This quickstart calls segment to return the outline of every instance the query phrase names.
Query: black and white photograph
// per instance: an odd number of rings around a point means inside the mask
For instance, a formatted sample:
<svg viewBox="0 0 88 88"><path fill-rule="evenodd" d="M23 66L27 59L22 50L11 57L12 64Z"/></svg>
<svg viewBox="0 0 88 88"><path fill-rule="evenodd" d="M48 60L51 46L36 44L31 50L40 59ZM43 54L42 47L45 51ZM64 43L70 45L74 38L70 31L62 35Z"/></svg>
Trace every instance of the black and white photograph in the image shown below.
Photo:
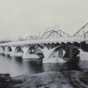
<svg viewBox="0 0 88 88"><path fill-rule="evenodd" d="M88 88L88 0L0 0L0 88Z"/></svg>

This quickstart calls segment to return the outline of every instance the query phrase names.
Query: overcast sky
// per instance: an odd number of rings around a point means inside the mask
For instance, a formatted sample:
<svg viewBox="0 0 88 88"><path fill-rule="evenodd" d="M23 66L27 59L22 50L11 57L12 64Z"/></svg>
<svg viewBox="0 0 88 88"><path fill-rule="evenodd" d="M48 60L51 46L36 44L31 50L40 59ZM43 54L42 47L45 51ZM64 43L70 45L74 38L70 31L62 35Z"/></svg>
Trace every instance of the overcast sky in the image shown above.
<svg viewBox="0 0 88 88"><path fill-rule="evenodd" d="M47 30L48 27L56 25L60 26L60 28L66 32L73 34L74 33L83 25L87 22L88 22L88 0L0 0L0 39L11 39L19 37L24 37L24 36L36 34L41 33Z"/></svg>

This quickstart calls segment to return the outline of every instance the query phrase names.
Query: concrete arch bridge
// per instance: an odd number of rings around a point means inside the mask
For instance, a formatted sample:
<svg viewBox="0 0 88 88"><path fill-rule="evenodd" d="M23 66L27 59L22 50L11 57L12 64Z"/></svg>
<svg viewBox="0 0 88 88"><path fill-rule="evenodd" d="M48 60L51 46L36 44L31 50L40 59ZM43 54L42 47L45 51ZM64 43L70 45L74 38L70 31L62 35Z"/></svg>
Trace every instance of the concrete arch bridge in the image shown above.
<svg viewBox="0 0 88 88"><path fill-rule="evenodd" d="M45 40L40 40L24 41L12 42L0 44L0 54L2 54L6 56L16 57L20 57L24 59L24 61L28 61L26 60L33 61L37 61L42 62L43 60L43 63L52 62L60 62L58 61L64 62L64 60L60 58L63 58L65 54L66 53L67 53L66 49L64 49L66 48L66 44L70 43L74 43L74 42L73 40L69 38L70 39L66 39L52 40L47 40L49 39ZM70 48L68 49L72 50L71 47L71 46L69 46ZM65 46L65 48L63 47ZM71 55L70 53L69 55ZM59 60L58 58L59 56Z"/></svg>

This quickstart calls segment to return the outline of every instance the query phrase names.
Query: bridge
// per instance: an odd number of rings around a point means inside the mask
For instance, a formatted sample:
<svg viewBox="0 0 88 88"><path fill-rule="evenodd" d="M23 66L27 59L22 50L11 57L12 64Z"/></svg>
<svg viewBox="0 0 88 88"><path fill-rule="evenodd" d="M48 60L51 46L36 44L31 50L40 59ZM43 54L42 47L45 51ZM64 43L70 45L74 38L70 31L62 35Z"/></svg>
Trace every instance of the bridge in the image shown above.
<svg viewBox="0 0 88 88"><path fill-rule="evenodd" d="M56 31L54 30L49 31L45 32L42 36L37 39L32 39L20 41L15 41L4 43L0 43L0 54L2 54L6 56L17 57L21 57L25 60L30 60L30 61L34 59L34 61L38 59L39 59L41 62L42 60L43 59L44 62L47 62L47 58L49 62L49 59L50 57L51 59L51 55L53 57L55 57L54 52L54 50L58 47L59 47L64 44L66 45L68 43L81 43L83 41L87 41L87 37L86 39L84 35L86 34L87 36L87 32L86 32L83 34L79 36L77 35L78 31L75 35L74 33L75 36L71 36L68 34L60 30ZM62 48L58 48L57 57L59 56L59 59L63 57L65 52L66 51ZM86 28L87 24L85 25L80 29L85 28ZM52 60L55 60L57 63L58 58L57 60L54 59L51 60L50 58L50 60L51 61L55 62ZM64 62L62 59L59 61ZM40 59L38 58L42 58L42 59Z"/></svg>

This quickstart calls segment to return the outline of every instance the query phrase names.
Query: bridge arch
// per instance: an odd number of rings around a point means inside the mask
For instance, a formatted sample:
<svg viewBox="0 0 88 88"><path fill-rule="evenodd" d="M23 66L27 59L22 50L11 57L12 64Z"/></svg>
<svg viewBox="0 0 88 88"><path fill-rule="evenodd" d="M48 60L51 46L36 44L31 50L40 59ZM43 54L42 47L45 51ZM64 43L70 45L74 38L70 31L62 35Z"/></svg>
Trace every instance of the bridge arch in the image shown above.
<svg viewBox="0 0 88 88"><path fill-rule="evenodd" d="M37 44L33 45L29 45L25 47L24 45L23 52L24 50L23 59L26 60L31 59L32 56L33 59L38 56L39 58L43 59L44 57L44 55L42 51L43 47L41 45Z"/></svg>
<svg viewBox="0 0 88 88"><path fill-rule="evenodd" d="M49 57L53 56L56 52L58 56L58 57L63 58L64 55L66 51L65 50L62 46L58 45L60 46L55 46L57 47L53 48L53 50L50 55Z"/></svg>
<svg viewBox="0 0 88 88"><path fill-rule="evenodd" d="M9 46L6 47L9 53L10 52L12 51L12 48Z"/></svg>
<svg viewBox="0 0 88 88"><path fill-rule="evenodd" d="M72 45L66 46L68 45L61 44L63 45L60 45L54 48L53 49L48 57L48 58L52 58L53 56L53 59L57 58L57 61L61 60L63 62L67 62L74 57L76 57L77 54L78 56L79 51L77 47Z"/></svg>
<svg viewBox="0 0 88 88"><path fill-rule="evenodd" d="M23 52L23 51L21 47L22 46L16 46L15 48L15 52Z"/></svg>

